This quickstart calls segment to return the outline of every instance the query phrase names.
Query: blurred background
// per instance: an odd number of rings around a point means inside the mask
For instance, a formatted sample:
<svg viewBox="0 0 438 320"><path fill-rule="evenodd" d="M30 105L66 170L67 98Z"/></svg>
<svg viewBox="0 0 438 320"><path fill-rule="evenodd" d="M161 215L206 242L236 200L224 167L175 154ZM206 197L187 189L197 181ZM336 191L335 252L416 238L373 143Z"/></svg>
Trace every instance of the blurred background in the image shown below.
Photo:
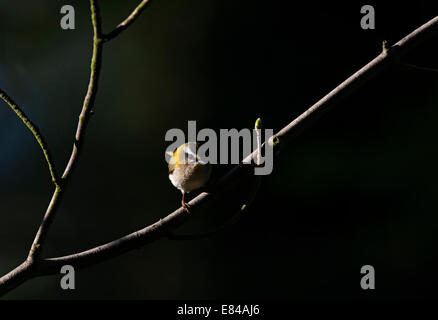
<svg viewBox="0 0 438 320"><path fill-rule="evenodd" d="M342 102L282 149L271 176L264 177L258 196L242 221L220 234L206 240L179 242L164 239L101 264L76 272L76 291L62 291L59 275L30 280L4 297L11 299L214 299L340 298L357 299L382 298L427 298L436 296L438 256L436 245L438 238L437 162L438 73L415 71L393 66ZM155 0L135 23L119 37L105 45L99 90L84 149L49 235L44 255L48 257L68 254L94 247L139 229L167 215L180 205L180 192L171 185L164 156L166 131L171 128L187 129L187 120L197 120L197 128L252 128L257 117L261 117L265 127L279 130L379 53L383 39L392 44L438 14L438 5L419 0L406 7L394 2L342 2L312 1L285 3L248 0ZM16 101L40 129L50 147L59 171L63 169L70 155L76 124L88 83L92 34L87 1L70 1L76 12L76 30L61 30L60 25L62 1L34 1L23 3L0 0L0 87ZM23 262L53 191L43 156L33 137L6 104L0 101L0 275ZM245 201L245 192L232 192L192 218L180 231L186 233L205 230L219 224ZM109 32L132 11L139 1L104 1L100 1L104 32ZM438 37L429 39L404 58L405 62L438 69ZM360 286L362 265L372 264L376 272L376 290L363 291ZM376 30L362 30L360 7L368 3L375 7ZM251 188L251 180L234 187L244 191ZM225 172L229 167L219 166L217 173Z"/></svg>

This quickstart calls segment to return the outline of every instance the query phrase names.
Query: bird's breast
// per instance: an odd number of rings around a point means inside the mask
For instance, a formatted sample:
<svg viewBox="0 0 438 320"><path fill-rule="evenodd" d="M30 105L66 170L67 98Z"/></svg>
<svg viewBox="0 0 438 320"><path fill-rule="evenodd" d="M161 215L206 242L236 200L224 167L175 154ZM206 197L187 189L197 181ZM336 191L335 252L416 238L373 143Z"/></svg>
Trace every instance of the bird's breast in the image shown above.
<svg viewBox="0 0 438 320"><path fill-rule="evenodd" d="M169 174L169 178L172 183L175 187L179 189L183 192L189 192L193 190L197 189L205 185L209 178L211 174L211 164L206 164L194 163L196 164L175 165L173 172Z"/></svg>

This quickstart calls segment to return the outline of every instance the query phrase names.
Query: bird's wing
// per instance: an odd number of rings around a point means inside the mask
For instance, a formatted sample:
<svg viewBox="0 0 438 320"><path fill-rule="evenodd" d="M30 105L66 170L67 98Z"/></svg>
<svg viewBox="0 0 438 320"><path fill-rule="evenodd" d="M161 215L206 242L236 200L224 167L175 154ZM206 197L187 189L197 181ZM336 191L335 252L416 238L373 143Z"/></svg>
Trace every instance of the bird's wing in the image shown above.
<svg viewBox="0 0 438 320"><path fill-rule="evenodd" d="M171 161L170 161L168 165L169 174L172 174L173 173L175 168L175 163Z"/></svg>

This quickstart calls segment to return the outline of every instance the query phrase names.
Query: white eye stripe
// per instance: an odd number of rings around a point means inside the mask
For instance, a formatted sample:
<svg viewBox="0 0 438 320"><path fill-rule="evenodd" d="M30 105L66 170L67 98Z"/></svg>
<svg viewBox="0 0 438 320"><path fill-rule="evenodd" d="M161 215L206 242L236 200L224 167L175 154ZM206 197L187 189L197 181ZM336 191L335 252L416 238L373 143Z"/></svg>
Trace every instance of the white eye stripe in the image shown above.
<svg viewBox="0 0 438 320"><path fill-rule="evenodd" d="M189 162L196 162L198 158L199 158L195 152L196 151L196 145L191 143L183 147L183 150L184 158L187 158ZM193 150L194 148L195 150Z"/></svg>
<svg viewBox="0 0 438 320"><path fill-rule="evenodd" d="M183 162L186 163L193 163L197 162L197 158L193 153L187 154L189 153L184 153L184 157Z"/></svg>
<svg viewBox="0 0 438 320"><path fill-rule="evenodd" d="M196 157L196 155L193 149L195 147L192 145L185 145L183 149L184 153L191 155L195 157Z"/></svg>

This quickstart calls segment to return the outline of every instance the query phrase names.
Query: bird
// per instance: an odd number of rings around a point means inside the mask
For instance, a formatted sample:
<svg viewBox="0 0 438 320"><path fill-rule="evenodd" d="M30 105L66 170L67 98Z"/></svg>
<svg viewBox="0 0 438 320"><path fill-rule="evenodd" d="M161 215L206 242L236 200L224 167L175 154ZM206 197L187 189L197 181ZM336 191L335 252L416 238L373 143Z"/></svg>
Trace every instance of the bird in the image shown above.
<svg viewBox="0 0 438 320"><path fill-rule="evenodd" d="M169 179L174 186L182 192L182 198L181 203L184 210L188 213L190 213L189 206L185 200L185 195L194 190L205 186L209 179L211 174L211 164L201 159L197 152L198 144L195 142L188 142L178 147L173 153L169 153L171 156L168 164L169 174Z"/></svg>

